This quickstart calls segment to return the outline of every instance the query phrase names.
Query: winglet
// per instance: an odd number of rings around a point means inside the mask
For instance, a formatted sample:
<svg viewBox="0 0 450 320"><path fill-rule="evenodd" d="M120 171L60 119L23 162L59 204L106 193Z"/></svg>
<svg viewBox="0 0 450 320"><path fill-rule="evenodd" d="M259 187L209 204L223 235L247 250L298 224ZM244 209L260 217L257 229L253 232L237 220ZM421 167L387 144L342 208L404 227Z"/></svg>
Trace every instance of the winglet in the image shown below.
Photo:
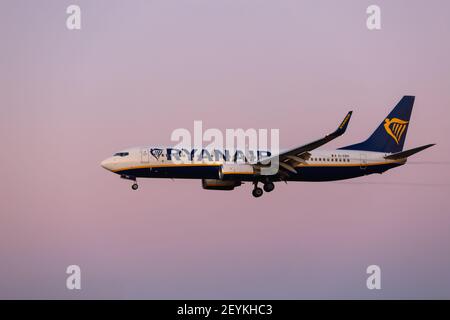
<svg viewBox="0 0 450 320"><path fill-rule="evenodd" d="M335 135L339 136L343 134L346 130L348 126L353 111L349 111L346 116L337 129L334 133Z"/></svg>

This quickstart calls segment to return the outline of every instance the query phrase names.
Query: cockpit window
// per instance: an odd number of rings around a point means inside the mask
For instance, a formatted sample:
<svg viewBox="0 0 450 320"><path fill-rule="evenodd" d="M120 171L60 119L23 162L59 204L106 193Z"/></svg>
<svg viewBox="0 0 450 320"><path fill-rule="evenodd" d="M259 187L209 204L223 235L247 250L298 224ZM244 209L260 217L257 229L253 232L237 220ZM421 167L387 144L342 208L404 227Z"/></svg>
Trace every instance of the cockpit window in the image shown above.
<svg viewBox="0 0 450 320"><path fill-rule="evenodd" d="M114 156L118 156L123 157L127 156L130 154L127 152L117 152L119 153L115 153Z"/></svg>

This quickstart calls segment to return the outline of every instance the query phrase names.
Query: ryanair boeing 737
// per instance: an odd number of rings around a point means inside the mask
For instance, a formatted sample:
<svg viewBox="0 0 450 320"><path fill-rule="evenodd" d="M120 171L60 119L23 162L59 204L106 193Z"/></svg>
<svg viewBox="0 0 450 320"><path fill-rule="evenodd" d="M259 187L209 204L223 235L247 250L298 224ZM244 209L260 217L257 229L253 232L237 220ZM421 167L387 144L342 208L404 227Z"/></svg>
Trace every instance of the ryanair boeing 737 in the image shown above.
<svg viewBox="0 0 450 320"><path fill-rule="evenodd" d="M318 150L316 149L340 136L346 131L352 112L350 111L336 130L322 138L312 142L273 156L269 151L258 151L254 161L237 162L239 150L232 154L227 150L180 150L172 148L148 147L132 148L118 152L101 162L102 167L117 174L122 178L134 181L132 185L133 190L138 189L137 178L168 178L201 179L203 188L211 190L232 190L245 182L252 182L254 186L252 193L254 197L260 197L264 192L270 192L274 190L274 182L286 181L330 181L348 179L376 173L380 174L388 170L405 164L408 157L434 145L430 144L403 151L406 136L415 97L405 95L367 140L334 150ZM277 170L272 174L266 175L260 173L276 155ZM263 184L263 188L258 187L259 182Z"/></svg>

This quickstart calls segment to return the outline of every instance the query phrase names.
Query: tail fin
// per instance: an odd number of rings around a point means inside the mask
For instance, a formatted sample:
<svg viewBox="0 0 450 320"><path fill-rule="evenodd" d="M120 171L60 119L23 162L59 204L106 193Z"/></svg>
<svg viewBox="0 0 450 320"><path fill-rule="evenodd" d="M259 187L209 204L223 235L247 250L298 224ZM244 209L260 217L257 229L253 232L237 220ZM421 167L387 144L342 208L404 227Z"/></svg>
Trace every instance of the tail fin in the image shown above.
<svg viewBox="0 0 450 320"><path fill-rule="evenodd" d="M379 126L366 141L341 148L339 149L352 150L359 150L392 153L396 153L402 151L406 137L411 114L415 98L414 96L404 96L400 101Z"/></svg>

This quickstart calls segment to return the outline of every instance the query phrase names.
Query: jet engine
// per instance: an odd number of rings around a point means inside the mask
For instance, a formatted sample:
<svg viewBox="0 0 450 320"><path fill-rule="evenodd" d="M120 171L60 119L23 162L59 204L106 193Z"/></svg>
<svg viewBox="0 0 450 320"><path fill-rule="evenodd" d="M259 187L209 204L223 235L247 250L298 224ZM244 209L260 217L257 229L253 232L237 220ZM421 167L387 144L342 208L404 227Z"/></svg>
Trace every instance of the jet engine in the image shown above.
<svg viewBox="0 0 450 320"><path fill-rule="evenodd" d="M228 180L226 181L214 179L202 179L202 185L203 189L212 190L232 190L236 187L240 186L242 183L239 181Z"/></svg>
<svg viewBox="0 0 450 320"><path fill-rule="evenodd" d="M224 180L231 180L242 179L245 177L251 177L258 174L255 170L253 166L248 164L223 164L219 169L219 179Z"/></svg>

